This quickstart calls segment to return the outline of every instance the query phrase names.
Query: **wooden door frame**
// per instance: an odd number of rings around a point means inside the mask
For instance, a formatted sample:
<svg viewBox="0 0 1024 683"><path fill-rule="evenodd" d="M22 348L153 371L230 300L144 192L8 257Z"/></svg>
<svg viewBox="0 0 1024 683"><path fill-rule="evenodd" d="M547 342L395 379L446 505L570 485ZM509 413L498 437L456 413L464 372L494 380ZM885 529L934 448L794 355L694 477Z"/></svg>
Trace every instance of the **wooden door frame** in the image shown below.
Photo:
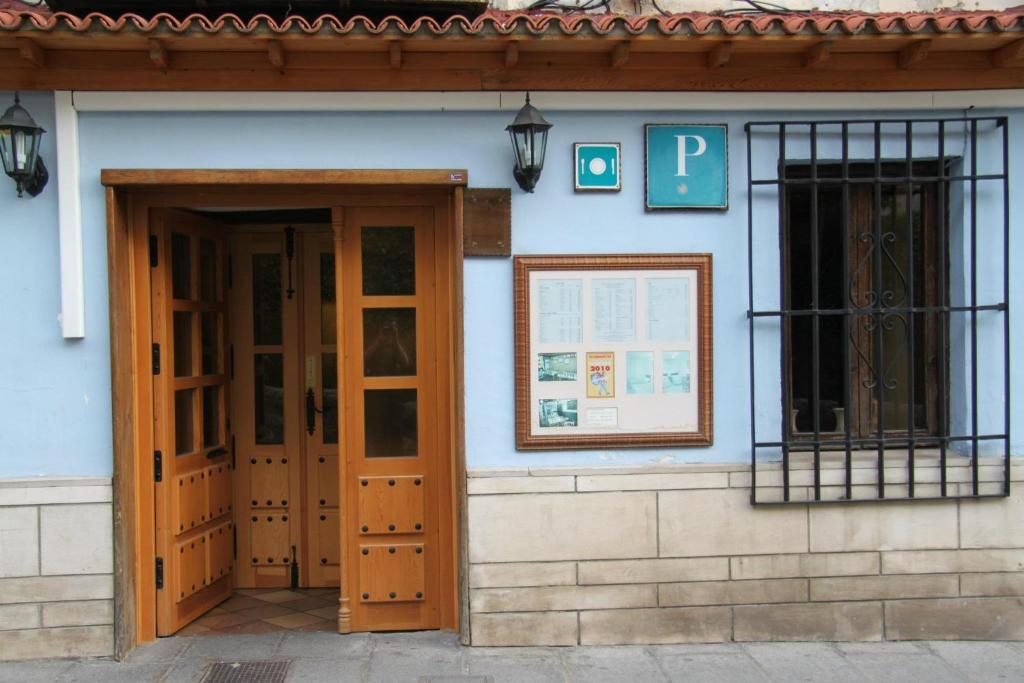
<svg viewBox="0 0 1024 683"><path fill-rule="evenodd" d="M156 638L154 506L153 491L153 398L149 242L147 234L149 209L159 207L256 206L281 209L315 206L415 204L416 200L434 204L441 196L448 204L450 240L448 271L450 275L450 403L453 554L452 590L458 604L453 606L463 642L468 642L468 572L463 357L463 244L462 201L469 174L461 169L415 170L254 170L125 169L101 171L106 199L113 433L113 459L115 656L122 660L135 646ZM345 476L344 458L339 458L342 467L341 484ZM342 523L342 549L346 539Z"/></svg>

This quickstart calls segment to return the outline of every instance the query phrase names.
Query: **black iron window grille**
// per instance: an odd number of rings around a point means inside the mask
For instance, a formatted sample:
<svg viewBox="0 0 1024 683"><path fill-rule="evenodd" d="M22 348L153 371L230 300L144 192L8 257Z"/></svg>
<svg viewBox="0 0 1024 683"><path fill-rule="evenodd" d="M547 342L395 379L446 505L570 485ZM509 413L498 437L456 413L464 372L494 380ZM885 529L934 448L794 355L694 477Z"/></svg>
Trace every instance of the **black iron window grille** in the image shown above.
<svg viewBox="0 0 1024 683"><path fill-rule="evenodd" d="M783 121L747 123L749 320L751 451L751 502L755 504L1001 497L1010 495L1009 187L1007 118L966 117L951 119Z"/></svg>

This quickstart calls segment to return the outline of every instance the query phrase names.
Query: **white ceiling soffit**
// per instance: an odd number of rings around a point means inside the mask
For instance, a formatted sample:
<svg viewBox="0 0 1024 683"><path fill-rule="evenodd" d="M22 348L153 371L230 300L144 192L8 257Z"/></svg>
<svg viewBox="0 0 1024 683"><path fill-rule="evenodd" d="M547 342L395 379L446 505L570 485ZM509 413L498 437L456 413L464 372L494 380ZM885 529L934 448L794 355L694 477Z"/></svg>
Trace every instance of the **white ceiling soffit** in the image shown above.
<svg viewBox="0 0 1024 683"><path fill-rule="evenodd" d="M868 93L722 93L700 92L676 93L657 92L637 93L599 92L532 92L532 101L541 109L551 111L810 111L836 110L851 111L1011 108L1024 107L1024 89L998 90L882 93L875 97ZM74 107L79 112L210 111L303 111L516 111L523 105L525 92L488 93L472 92L368 92L354 93L274 92L223 93L213 92L86 92L74 92Z"/></svg>

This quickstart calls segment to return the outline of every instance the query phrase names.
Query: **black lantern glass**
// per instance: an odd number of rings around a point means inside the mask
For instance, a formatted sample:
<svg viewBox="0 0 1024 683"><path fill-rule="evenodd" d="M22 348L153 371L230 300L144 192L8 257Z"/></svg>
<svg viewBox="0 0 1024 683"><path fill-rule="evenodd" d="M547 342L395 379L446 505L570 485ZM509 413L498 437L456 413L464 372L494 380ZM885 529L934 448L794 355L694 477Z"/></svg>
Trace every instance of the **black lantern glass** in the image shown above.
<svg viewBox="0 0 1024 683"><path fill-rule="evenodd" d="M514 177L521 188L527 192L532 192L541 174L544 162L548 132L552 125L546 121L538 110L530 104L529 94L527 94L525 103L512 123L506 129L510 135L516 159L516 165L513 171Z"/></svg>
<svg viewBox="0 0 1024 683"><path fill-rule="evenodd" d="M28 111L20 105L20 99L16 93L14 105L9 108L0 119L0 157L5 173L15 181L19 198L25 190L34 197L41 192L48 179L48 174L39 156L39 151L41 136L45 132L32 118Z"/></svg>

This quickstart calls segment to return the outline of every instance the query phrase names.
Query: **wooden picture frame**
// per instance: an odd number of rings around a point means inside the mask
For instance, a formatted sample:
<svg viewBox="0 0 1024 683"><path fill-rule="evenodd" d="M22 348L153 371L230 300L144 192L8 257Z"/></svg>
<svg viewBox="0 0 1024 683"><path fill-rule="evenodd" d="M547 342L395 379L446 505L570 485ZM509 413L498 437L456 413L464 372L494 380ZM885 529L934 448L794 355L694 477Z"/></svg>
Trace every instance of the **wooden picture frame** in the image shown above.
<svg viewBox="0 0 1024 683"><path fill-rule="evenodd" d="M713 442L713 369L712 256L708 254L639 254L635 255L574 255L520 256L514 257L516 449L528 450L710 446ZM687 321L684 341L665 337L659 312L681 299L679 319ZM685 379L674 386L669 358L686 354ZM546 302L570 300L565 318L557 320ZM653 420L652 411L668 420L658 426L631 428L631 424ZM666 286L680 287L685 279L685 296L666 297ZM594 374L583 364L597 357L606 364ZM634 373L633 360L648 364L649 374ZM632 339L621 324L632 315ZM587 384L611 382L608 391ZM610 323L604 312L614 310L616 319ZM626 298L610 304L609 293ZM618 332L608 330L613 323L619 324ZM573 320L573 307L578 313L578 321ZM543 335L540 312L544 311ZM610 285L626 295L615 294Z"/></svg>

